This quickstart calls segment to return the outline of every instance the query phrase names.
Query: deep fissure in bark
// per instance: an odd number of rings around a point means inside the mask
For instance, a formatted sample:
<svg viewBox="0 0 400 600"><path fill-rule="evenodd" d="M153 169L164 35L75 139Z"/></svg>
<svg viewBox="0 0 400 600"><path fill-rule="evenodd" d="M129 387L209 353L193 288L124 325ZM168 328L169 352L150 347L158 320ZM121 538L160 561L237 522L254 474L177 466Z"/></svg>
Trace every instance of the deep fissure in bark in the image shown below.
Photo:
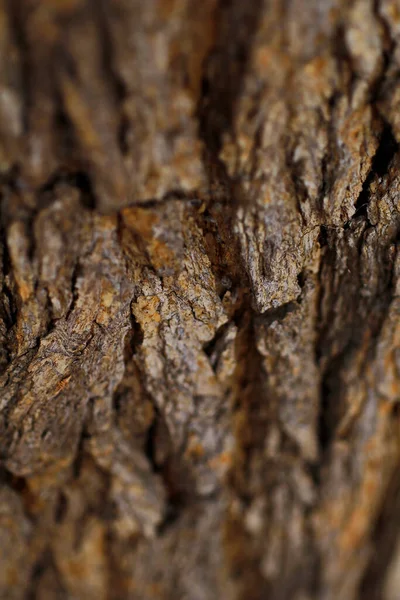
<svg viewBox="0 0 400 600"><path fill-rule="evenodd" d="M380 138L379 145L372 162L370 172L363 183L361 192L359 195L355 204L355 209L354 217L363 217L368 218L368 208L371 183L377 178L383 178L388 172L390 164L393 158L397 153L399 149L398 144L393 134L390 123L384 123L382 132Z"/></svg>

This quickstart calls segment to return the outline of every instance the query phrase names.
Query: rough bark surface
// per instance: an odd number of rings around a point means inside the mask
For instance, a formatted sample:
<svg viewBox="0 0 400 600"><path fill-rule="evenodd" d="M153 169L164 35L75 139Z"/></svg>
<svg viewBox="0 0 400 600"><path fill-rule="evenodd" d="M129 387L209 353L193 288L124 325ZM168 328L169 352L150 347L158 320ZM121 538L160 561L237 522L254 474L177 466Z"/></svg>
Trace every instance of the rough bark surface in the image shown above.
<svg viewBox="0 0 400 600"><path fill-rule="evenodd" d="M393 0L0 0L0 183L1 187L0 350L0 598L6 600L397 600L400 596L400 151L400 3Z"/></svg>

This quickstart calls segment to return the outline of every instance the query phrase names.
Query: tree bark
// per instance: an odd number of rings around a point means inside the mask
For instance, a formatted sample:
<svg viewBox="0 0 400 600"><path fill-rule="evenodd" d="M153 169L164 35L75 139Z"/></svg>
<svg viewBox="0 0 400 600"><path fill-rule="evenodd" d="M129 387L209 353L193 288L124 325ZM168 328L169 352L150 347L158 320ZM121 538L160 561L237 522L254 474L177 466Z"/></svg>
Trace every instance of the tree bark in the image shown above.
<svg viewBox="0 0 400 600"><path fill-rule="evenodd" d="M397 600L400 596L400 251L400 4L391 0L0 0L0 183L1 187L0 336L0 598L10 600L338 600Z"/></svg>

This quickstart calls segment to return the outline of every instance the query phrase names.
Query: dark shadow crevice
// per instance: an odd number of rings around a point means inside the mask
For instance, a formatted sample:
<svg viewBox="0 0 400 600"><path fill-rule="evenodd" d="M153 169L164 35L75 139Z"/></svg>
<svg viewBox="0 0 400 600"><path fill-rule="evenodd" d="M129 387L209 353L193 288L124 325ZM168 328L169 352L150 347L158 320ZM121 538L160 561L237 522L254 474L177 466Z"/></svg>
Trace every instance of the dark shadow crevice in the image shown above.
<svg viewBox="0 0 400 600"><path fill-rule="evenodd" d="M370 200L371 183L376 179L383 178L388 172L393 158L398 151L399 147L394 135L392 128L388 122L385 122L382 131L378 148L373 158L370 170L363 184L362 189L355 203L355 212L352 218L359 217L364 217L368 220L368 207Z"/></svg>

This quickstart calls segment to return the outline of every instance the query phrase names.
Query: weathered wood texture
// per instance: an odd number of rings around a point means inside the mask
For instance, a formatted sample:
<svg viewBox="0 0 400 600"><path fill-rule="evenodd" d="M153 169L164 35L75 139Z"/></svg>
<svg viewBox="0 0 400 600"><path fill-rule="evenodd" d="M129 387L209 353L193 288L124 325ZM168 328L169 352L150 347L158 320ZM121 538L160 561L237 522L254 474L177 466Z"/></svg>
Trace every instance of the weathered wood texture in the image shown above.
<svg viewBox="0 0 400 600"><path fill-rule="evenodd" d="M0 598L6 600L398 600L400 596L400 300L400 3L393 0L0 0L0 170L1 174L0 363Z"/></svg>

